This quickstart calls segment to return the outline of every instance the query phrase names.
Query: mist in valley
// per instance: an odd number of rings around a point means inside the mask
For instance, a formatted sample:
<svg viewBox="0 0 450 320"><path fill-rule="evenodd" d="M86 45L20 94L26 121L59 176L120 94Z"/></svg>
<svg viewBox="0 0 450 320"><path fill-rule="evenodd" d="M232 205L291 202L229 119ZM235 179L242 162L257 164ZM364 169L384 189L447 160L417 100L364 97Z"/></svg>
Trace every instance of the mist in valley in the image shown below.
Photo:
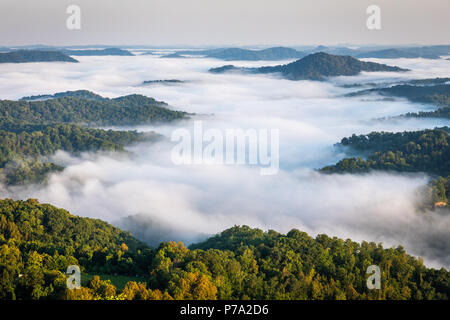
<svg viewBox="0 0 450 320"><path fill-rule="evenodd" d="M418 190L431 179L423 174L398 174L381 172L362 175L323 175L315 170L343 159L346 154L332 146L344 137L376 131L408 131L450 125L450 121L433 119L373 120L433 108L401 99L384 101L378 96L344 97L347 93L362 89L344 87L356 83L380 83L446 76L450 73L450 61L420 59L368 60L413 69L405 73L365 73L352 77L338 77L326 82L285 80L273 75L209 74L208 68L223 66L223 61L203 58L183 59L163 59L153 55L130 57L79 57L80 64L36 63L4 66L0 79L1 99L17 99L27 95L48 94L70 90L86 89L110 98L130 94L139 93L168 103L173 109L196 113L189 120L163 125L112 128L123 130L154 131L168 138L156 143L142 143L128 147L129 154L86 153L76 158L59 150L51 160L66 167L63 172L52 174L45 186L1 187L0 196L19 199L34 198L66 209L74 214L103 219L128 230L151 245L157 246L160 241L177 240L192 244L236 224L285 232L297 227L313 236L322 233L356 241L382 242L385 247L401 245L411 254L423 257L428 266L450 268L450 216L432 212L421 212L416 209L421 200ZM183 128L191 131L195 120L202 122L205 129L278 129L280 133L280 169L277 175L261 176L259 167L248 165L174 165L171 160L171 151L174 143L169 140L174 129ZM154 84L145 86L143 80L179 79L187 82L175 85ZM272 63L233 61L228 63L243 66L263 66Z"/></svg>

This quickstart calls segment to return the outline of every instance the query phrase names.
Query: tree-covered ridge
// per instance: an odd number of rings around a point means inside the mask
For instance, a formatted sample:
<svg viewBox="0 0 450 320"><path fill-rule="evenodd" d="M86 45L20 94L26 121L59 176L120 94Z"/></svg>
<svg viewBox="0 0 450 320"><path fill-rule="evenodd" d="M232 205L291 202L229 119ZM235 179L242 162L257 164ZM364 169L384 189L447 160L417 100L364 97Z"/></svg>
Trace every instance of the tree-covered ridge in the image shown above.
<svg viewBox="0 0 450 320"><path fill-rule="evenodd" d="M450 107L443 107L441 108L436 109L438 110L430 111L420 111L416 113L414 112L407 113L403 115L396 117L397 118L446 118L446 119L450 118ZM450 98L445 104L450 104Z"/></svg>
<svg viewBox="0 0 450 320"><path fill-rule="evenodd" d="M420 259L407 255L402 247L385 249L379 244L364 242L360 244L350 241L321 235L313 238L295 228L285 235L272 231L265 232L247 227L234 227L188 249L180 242L161 243L157 249L150 249L127 233L99 220L73 216L66 211L46 204L39 204L36 200L16 201L6 199L0 201L0 299L7 299L239 299L448 299L450 292L450 273L444 269L437 270L426 268ZM121 292L109 281L95 277L83 288L70 290L65 287L65 272L68 266L74 264L80 266L83 273L115 274L139 276L143 279L142 283L128 282ZM367 267L374 264L381 269L381 290L369 290L366 285Z"/></svg>
<svg viewBox="0 0 450 320"><path fill-rule="evenodd" d="M185 118L186 113L168 109L166 103L140 95L130 95L111 99L102 97L92 92L85 90L63 92L50 95L25 97L20 101L0 100L0 180L8 185L45 182L49 173L63 170L61 166L47 162L41 157L51 155L58 150L62 150L75 154L86 151L124 151L124 146L137 142L155 140L159 135L139 133L132 131L117 131L85 128L79 125L97 126L102 125L131 125L169 121ZM24 101L29 99L39 101Z"/></svg>
<svg viewBox="0 0 450 320"><path fill-rule="evenodd" d="M259 50L255 50L240 48L222 48L202 50L189 50L177 51L169 55L163 56L164 57L175 57L180 58L188 56L204 56L209 58L213 58L225 60L245 60L249 61L268 60L272 60L297 59L305 56L305 52L298 51L292 48L284 47L273 47Z"/></svg>
<svg viewBox="0 0 450 320"><path fill-rule="evenodd" d="M418 58L435 59L439 59L439 55L431 53L416 51L399 49L397 48L391 48L389 49L378 50L367 52L365 52L355 55L359 58L372 58L387 59L410 58Z"/></svg>
<svg viewBox="0 0 450 320"><path fill-rule="evenodd" d="M58 150L63 150L73 154L78 154L85 151L124 151L124 146L134 143L145 141L149 141L157 139L159 135L152 133L139 133L135 131L119 131L84 128L76 125L64 124L59 125L26 126L22 127L18 126L11 128L15 131L8 131L0 130L0 179L8 185L15 184L36 183L44 181L48 173L64 169L57 165L43 161L42 156L50 156Z"/></svg>
<svg viewBox="0 0 450 320"><path fill-rule="evenodd" d="M26 50L18 50L4 53L0 53L0 63L15 63L38 62L55 62L57 61L62 62L78 62L78 61L65 54L61 52L55 51Z"/></svg>
<svg viewBox="0 0 450 320"><path fill-rule="evenodd" d="M0 127L9 123L76 123L92 125L132 125L171 121L184 118L188 115L184 112L171 110L167 108L167 104L141 95L135 94L111 99L97 100L66 96L59 98L42 101L20 101L0 100Z"/></svg>
<svg viewBox="0 0 450 320"><path fill-rule="evenodd" d="M83 272L116 273L129 274L143 274L147 272L147 265L149 249L130 235L98 219L83 218L71 215L66 211L47 204L39 204L37 200L17 201L6 199L0 201L0 299L15 299L64 298L66 289L65 271L69 265L79 265Z"/></svg>
<svg viewBox="0 0 450 320"><path fill-rule="evenodd" d="M333 165L322 168L321 171L327 173L361 173L373 170L388 170L404 172L424 172L440 176L448 176L450 173L450 165L449 128L446 127L438 129L396 133L384 132L373 132L367 135L352 135L351 137L342 139L340 145L360 153L370 153L365 161L361 157L355 158L346 158Z"/></svg>
<svg viewBox="0 0 450 320"><path fill-rule="evenodd" d="M350 94L347 96L356 96L375 93L385 96L404 97L414 102L435 104L436 106L446 107L450 106L450 84L447 84L430 85L417 85L403 84L385 88L377 88L365 90Z"/></svg>
<svg viewBox="0 0 450 320"><path fill-rule="evenodd" d="M87 90L76 90L74 91L69 91L56 93L52 95L48 94L41 95L27 96L20 99L18 100L23 101L29 101L42 100L58 98L65 97L76 97L85 99L90 100L103 100L107 99L99 95Z"/></svg>
<svg viewBox="0 0 450 320"><path fill-rule="evenodd" d="M85 128L74 125L51 125L47 126L42 130L29 132L25 131L18 133L0 130L0 166L4 165L7 160L14 156L37 157L52 154L58 150L63 150L74 154L86 151L95 151L99 150L112 151L124 151L124 145L142 141L156 135L152 135L141 133L134 131L119 131Z"/></svg>
<svg viewBox="0 0 450 320"><path fill-rule="evenodd" d="M208 70L213 73L221 73L229 71L239 71L258 74L279 73L284 77L291 80L324 80L328 77L339 76L351 76L356 75L363 71L373 72L382 71L396 72L409 70L372 62L367 62L361 61L350 56L344 56L328 54L323 52L308 55L294 62L284 65L273 66L254 68L241 68L230 65Z"/></svg>

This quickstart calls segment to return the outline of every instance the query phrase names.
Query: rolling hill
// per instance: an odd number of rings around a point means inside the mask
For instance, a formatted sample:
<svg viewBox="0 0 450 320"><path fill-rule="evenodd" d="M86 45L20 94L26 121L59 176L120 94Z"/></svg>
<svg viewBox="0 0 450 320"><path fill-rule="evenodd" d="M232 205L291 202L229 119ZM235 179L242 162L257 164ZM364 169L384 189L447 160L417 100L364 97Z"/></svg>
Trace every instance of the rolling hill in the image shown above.
<svg viewBox="0 0 450 320"><path fill-rule="evenodd" d="M50 51L28 50L18 50L4 53L0 53L0 63L16 63L39 62L70 62L74 63L78 62L78 61L65 54L61 52L55 51Z"/></svg>
<svg viewBox="0 0 450 320"><path fill-rule="evenodd" d="M285 78L292 80L324 80L328 77L339 76L351 76L356 75L363 71L372 72L380 72L378 71L393 72L408 71L408 70L377 63L361 61L350 56L331 55L326 53L321 52L309 55L294 62L284 65L273 66L254 68L241 68L230 65L208 70L213 73L221 73L233 71L248 73L259 74L279 73Z"/></svg>
<svg viewBox="0 0 450 320"><path fill-rule="evenodd" d="M101 220L80 217L48 204L40 204L37 200L17 201L2 198L0 205L0 299L7 300L67 299L86 300L101 299L105 300L218 299L233 299L342 300L379 299L393 300L402 299L417 300L448 299L450 292L450 272L444 269L436 270L425 267L422 261L407 254L402 247L384 249L381 244L363 242L359 243L321 235L314 238L296 229L284 234L271 230L266 232L246 226L235 226L203 242L187 247L181 242L163 242L156 248L150 248L129 234ZM75 290L67 289L65 273L69 265L79 265L82 275L87 275L92 279L81 288ZM373 264L378 265L382 271L381 290L369 290L366 285L366 268ZM130 280L120 292L108 279L108 275L133 277L142 280L138 282ZM103 274L103 280L99 278L95 274Z"/></svg>

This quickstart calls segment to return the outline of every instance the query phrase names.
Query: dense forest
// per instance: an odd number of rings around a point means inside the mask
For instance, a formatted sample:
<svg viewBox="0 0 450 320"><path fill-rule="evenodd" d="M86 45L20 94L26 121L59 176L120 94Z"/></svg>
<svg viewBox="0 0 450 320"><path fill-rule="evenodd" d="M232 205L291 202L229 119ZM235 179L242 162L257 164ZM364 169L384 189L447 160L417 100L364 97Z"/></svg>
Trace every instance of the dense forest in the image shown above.
<svg viewBox="0 0 450 320"><path fill-rule="evenodd" d="M258 74L275 73L279 73L284 77L291 80L324 80L328 77L339 76L349 76L356 75L363 71L368 71L372 72L381 71L397 72L402 71L408 71L408 70L393 66L371 62L364 62L349 56L334 55L322 52L308 55L294 62L284 65L273 66L254 68L241 68L230 65L210 69L209 72L216 73L221 73L231 71L239 71Z"/></svg>
<svg viewBox="0 0 450 320"><path fill-rule="evenodd" d="M369 47L352 48L339 46L326 46L320 45L315 47L304 48L300 51L286 47L275 47L259 50L252 50L241 48L222 48L202 50L190 50L176 51L173 55L178 57L189 56L196 56L200 55L208 57L226 60L271 60L294 59L303 57L309 54L321 52L337 55L347 55L356 58L380 58L385 59L408 58L415 58L438 59L442 56L450 55L450 45L442 45L415 47L397 47L382 49L376 49Z"/></svg>
<svg viewBox="0 0 450 320"><path fill-rule="evenodd" d="M58 150L66 151L72 154L78 154L85 151L125 151L124 146L143 141L153 141L161 137L154 133L139 133L135 131L120 131L93 129L67 124L60 125L24 126L14 126L8 131L0 130L0 181L10 185L15 185L29 183L37 183L45 181L48 173L64 169L56 164L46 162L45 157L53 154Z"/></svg>
<svg viewBox="0 0 450 320"><path fill-rule="evenodd" d="M188 115L184 112L169 110L166 103L140 95L135 94L111 99L89 99L66 95L62 97L58 98L41 101L20 101L0 100L0 127L9 123L25 122L38 123L73 123L86 124L95 126L112 125L132 125L145 124L159 122L165 122L184 118Z"/></svg>
<svg viewBox="0 0 450 320"><path fill-rule="evenodd" d="M384 249L380 244L364 242L360 244L351 241L320 235L313 238L295 228L285 235L274 231L265 232L244 226L231 228L201 243L193 245L188 249L182 242L161 243L158 248L150 248L130 235L100 220L78 217L47 204L39 204L37 200L17 201L6 199L0 201L0 299L165 299L448 299L450 292L450 273L444 269L437 270L426 268L421 260L408 255L402 247ZM92 275L81 289L67 289L65 272L69 265L79 265L83 274ZM368 290L366 268L373 264L379 265L382 273L381 290ZM142 279L141 281L129 281L119 290L106 276L103 280L95 274L117 274Z"/></svg>
<svg viewBox="0 0 450 320"><path fill-rule="evenodd" d="M324 173L366 173L370 171L377 170L403 172L424 172L436 178L422 191L426 194L426 207L446 207L450 196L450 135L450 127L439 128L419 131L394 133L386 132L373 132L367 135L353 135L348 138L343 138L337 147L344 148L347 153L356 153L367 157L364 160L361 156L342 159L337 164L324 167L320 171Z"/></svg>
<svg viewBox="0 0 450 320"><path fill-rule="evenodd" d="M348 138L343 138L339 145L361 153L370 153L365 161L361 157L355 158L347 158L342 160L335 165L325 167L320 171L329 173L338 172L349 172L353 173L362 172L367 172L371 170L388 170L406 172L424 172L442 176L446 176L450 174L450 145L449 128L446 127L438 129L408 132L391 133L389 132L373 132L367 135L354 135Z"/></svg>
<svg viewBox="0 0 450 320"><path fill-rule="evenodd" d="M15 185L45 182L49 173L62 170L61 166L49 162L45 157L53 154L58 150L66 151L72 154L88 151L116 151L123 152L126 145L144 141L152 141L160 137L153 133L138 133L134 131L118 131L86 128L85 126L118 125L132 125L164 122L187 118L187 113L168 109L166 103L140 95L132 95L109 99L86 90L77 90L58 93L51 95L44 95L25 97L18 101L0 100L0 181L8 185Z"/></svg>

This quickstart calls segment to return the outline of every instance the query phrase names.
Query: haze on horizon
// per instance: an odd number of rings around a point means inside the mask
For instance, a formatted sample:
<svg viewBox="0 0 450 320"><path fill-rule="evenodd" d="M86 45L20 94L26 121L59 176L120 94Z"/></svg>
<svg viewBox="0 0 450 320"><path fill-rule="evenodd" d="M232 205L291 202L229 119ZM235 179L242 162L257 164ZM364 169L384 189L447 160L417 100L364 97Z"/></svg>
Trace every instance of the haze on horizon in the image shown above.
<svg viewBox="0 0 450 320"><path fill-rule="evenodd" d="M25 0L1 0L0 5L0 45L12 46L38 44L53 45L88 45L98 44L109 45L196 46L219 45L325 45L348 44L369 45L448 44L448 35L450 31L450 0L428 0L425 6L421 0L399 0L395 1L383 0L321 0L309 1L287 0L268 1L250 0L242 1L234 0L220 1L198 0L130 0L126 1L110 0L43 0L30 2ZM381 30L370 30L366 28L367 7L374 4L381 8ZM69 5L78 5L81 9L81 30L69 30L66 26L66 21L69 15L65 11Z"/></svg>

